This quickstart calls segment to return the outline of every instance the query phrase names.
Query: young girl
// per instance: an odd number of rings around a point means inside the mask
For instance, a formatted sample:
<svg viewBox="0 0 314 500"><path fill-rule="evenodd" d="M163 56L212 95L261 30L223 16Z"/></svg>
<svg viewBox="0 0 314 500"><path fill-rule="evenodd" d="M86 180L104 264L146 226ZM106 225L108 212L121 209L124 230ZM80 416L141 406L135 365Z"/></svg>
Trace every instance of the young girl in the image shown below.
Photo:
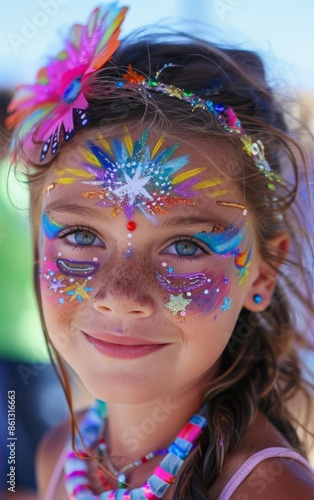
<svg viewBox="0 0 314 500"><path fill-rule="evenodd" d="M303 159L300 147L288 134L283 115L266 82L261 60L252 52L219 48L198 38L168 33L151 36L142 33L119 42L119 32L126 10L115 5L95 9L86 26L74 25L62 52L39 72L35 85L20 87L11 104L9 126L16 128L14 161L25 165L31 193L31 217L34 235L36 290L49 349L65 391L71 414L70 422L49 433L38 450L38 482L41 499L230 499L309 499L314 497L314 476L295 428L296 421L285 403L305 388L297 352L306 343L295 318L298 310L312 314L311 289L301 260L306 244L305 223L297 206L298 164ZM66 363L72 367L96 399L91 408L74 415Z"/></svg>

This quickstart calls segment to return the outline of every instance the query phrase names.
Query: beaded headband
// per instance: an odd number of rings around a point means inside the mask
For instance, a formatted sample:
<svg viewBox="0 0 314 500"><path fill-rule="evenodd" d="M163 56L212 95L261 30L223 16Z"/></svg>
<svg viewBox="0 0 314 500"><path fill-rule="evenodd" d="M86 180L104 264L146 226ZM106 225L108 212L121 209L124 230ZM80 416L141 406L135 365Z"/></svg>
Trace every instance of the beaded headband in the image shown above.
<svg viewBox="0 0 314 500"><path fill-rule="evenodd" d="M77 127L89 126L88 102L85 96L86 88L84 84L89 76L105 66L119 46L120 27L127 11L126 7L118 8L116 2L110 5L98 7L92 13L86 25L75 25L71 28L63 50L45 67L38 71L36 84L19 86L8 108L10 115L7 120L8 129L17 128L25 147L31 148L34 140L43 143L40 158L42 162L50 151L51 156L57 153L62 132L65 141L69 141L74 135ZM160 82L160 76L164 69L175 66L170 62L162 67L153 78L148 78L138 73L129 65L127 71L116 85L117 89L128 86L137 88L141 91L156 92L189 103L193 110L202 109L210 113L221 125L225 131L238 135L245 151L259 170L267 178L269 190L275 190L275 183L283 184L282 179L272 171L265 157L263 143L259 140L253 141L249 133L245 130L233 109L200 97L193 92Z"/></svg>

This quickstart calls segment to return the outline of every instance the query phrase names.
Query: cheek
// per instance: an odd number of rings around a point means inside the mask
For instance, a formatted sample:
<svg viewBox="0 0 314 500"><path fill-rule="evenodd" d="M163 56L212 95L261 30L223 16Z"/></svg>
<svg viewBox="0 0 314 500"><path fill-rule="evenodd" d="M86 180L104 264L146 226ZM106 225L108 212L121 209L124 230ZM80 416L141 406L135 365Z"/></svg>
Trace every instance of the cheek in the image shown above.
<svg viewBox="0 0 314 500"><path fill-rule="evenodd" d="M53 306L59 305L59 308L66 305L77 305L90 298L94 288L92 283L93 279L99 268L99 264L97 259L90 261L83 261L63 258L61 253L56 248L56 242L45 238L42 249L41 258L41 265L40 276L41 292L43 303L47 303Z"/></svg>
<svg viewBox="0 0 314 500"><path fill-rule="evenodd" d="M233 259L229 259L213 256L212 259L213 264L211 269L204 269L199 272L181 273L177 273L175 267L167 267L166 274L156 273L157 280L162 288L168 292L168 302L164 305L173 315L184 321L186 315L213 314L214 321L219 313L220 314L231 308L232 297L230 296L232 288L231 284L235 281L234 275L236 271L234 266Z"/></svg>

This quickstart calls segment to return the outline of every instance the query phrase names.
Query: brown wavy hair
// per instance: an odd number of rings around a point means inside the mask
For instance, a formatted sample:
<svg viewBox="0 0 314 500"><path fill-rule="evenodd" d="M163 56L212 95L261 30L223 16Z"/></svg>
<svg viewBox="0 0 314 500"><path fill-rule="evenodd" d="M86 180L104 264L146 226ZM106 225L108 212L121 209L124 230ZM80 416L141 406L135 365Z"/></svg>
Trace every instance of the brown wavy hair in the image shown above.
<svg viewBox="0 0 314 500"><path fill-rule="evenodd" d="M301 309L303 318L313 319L312 252L308 231L308 220L297 197L300 182L307 173L306 159L301 147L287 127L283 110L266 80L263 63L258 55L249 51L222 48L202 40L188 36L167 33L160 35L133 35L124 39L111 60L87 82L87 99L89 103L90 127L104 131L123 125L145 124L152 130L161 130L195 148L209 161L213 142L232 151L231 159L219 173L236 182L245 197L245 202L253 217L259 253L278 276L274 293L270 305L262 312L257 313L242 309L236 325L222 356L222 367L219 376L204 388L204 402L208 402L208 429L203 434L199 445L185 462L175 482L173 498L184 499L210 498L210 490L224 466L227 456L236 450L241 438L259 409L273 423L294 449L305 455L304 449L295 429L296 420L287 407L287 402L302 390L309 405L310 399L309 385L305 380L299 357L300 350L311 345L303 332L308 328L306 320L301 325L296 316L296 311ZM238 138L224 131L219 123L205 110L197 109L192 113L190 105L178 99L134 87L116 88L131 63L133 69L147 78L153 77L164 65L170 63L174 65L163 70L159 79L166 84L192 91L200 96L233 108L245 128L253 137L263 141L267 158L272 170L285 180L284 184L277 183L275 191L269 190L267 178L259 172L253 162L243 150ZM53 163L53 159L44 165L32 162L27 168L31 194L31 216L34 230L35 252L35 283L40 310L41 308L38 278L38 253L37 248L41 194L46 172ZM73 435L77 427L73 410L69 377L59 354L51 344L46 331L46 337L53 363L57 362L59 376L68 399L73 425ZM288 256L275 253L269 241L286 231L290 236L291 244ZM87 132L82 130L76 134L81 141ZM71 148L71 143L61 146L66 150Z"/></svg>

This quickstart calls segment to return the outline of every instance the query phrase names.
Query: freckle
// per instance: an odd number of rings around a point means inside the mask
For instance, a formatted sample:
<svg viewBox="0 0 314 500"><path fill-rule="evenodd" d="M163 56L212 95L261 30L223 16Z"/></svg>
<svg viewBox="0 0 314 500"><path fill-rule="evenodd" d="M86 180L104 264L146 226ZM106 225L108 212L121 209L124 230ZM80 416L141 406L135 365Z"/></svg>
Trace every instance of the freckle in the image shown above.
<svg viewBox="0 0 314 500"><path fill-rule="evenodd" d="M162 267L167 267L168 264L166 262L162 262L161 266L162 264Z"/></svg>

